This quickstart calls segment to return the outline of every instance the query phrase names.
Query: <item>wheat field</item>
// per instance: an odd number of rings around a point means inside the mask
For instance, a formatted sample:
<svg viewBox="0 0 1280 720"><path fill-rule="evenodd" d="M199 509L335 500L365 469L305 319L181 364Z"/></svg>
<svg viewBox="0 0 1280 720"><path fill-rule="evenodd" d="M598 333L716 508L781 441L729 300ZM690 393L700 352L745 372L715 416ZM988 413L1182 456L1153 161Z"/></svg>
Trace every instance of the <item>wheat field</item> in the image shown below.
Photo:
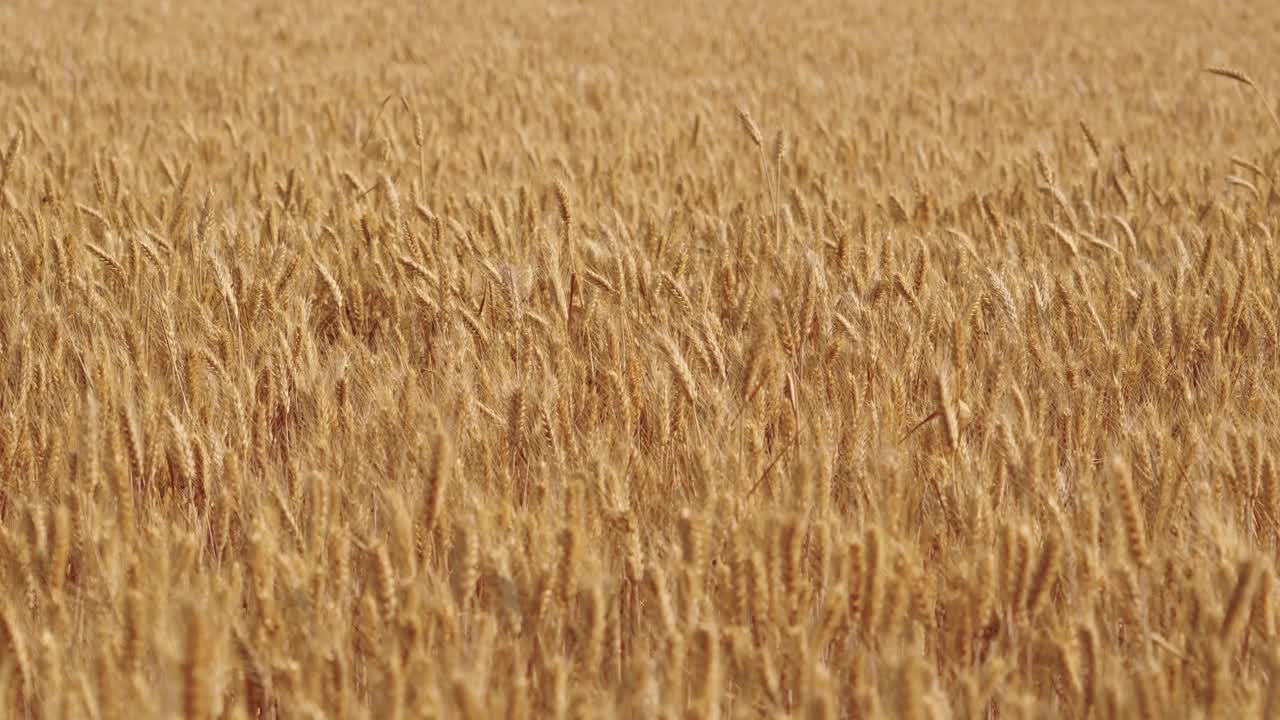
<svg viewBox="0 0 1280 720"><path fill-rule="evenodd" d="M1275 98L1280 9L1263 3L1031 1L568 2L109 2L13 0L0 13L0 611L0 716L16 718L1167 718L1280 717L1278 533L1280 529L1280 275Z"/></svg>

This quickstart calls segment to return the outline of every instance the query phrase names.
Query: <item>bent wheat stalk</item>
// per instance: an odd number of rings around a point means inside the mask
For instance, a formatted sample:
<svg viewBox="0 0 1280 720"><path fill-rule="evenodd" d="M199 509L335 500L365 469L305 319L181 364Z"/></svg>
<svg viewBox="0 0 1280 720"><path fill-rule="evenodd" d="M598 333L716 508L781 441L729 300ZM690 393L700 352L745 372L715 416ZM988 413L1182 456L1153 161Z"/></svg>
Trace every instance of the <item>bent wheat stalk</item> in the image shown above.
<svg viewBox="0 0 1280 720"><path fill-rule="evenodd" d="M1280 117L1278 117L1270 100L1262 90L1247 74L1233 69L1220 67L1205 68L1204 72L1232 80L1250 87L1256 94L1260 101L1266 109L1275 125L1280 129Z"/></svg>

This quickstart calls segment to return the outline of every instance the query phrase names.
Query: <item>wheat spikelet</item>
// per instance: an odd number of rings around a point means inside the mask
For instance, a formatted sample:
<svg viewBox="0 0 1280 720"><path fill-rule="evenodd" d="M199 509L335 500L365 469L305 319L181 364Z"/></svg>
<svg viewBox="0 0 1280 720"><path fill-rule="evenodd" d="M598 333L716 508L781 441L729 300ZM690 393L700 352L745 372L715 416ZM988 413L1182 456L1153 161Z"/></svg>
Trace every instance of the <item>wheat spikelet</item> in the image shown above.
<svg viewBox="0 0 1280 720"><path fill-rule="evenodd" d="M0 615L0 627L3 631L3 644L14 662L18 672L19 691L23 697L30 699L34 688L34 670L25 639L12 608L6 607Z"/></svg>
<svg viewBox="0 0 1280 720"><path fill-rule="evenodd" d="M1095 159L1101 159L1101 147L1096 137L1084 120L1079 122L1080 128Z"/></svg>
<svg viewBox="0 0 1280 720"><path fill-rule="evenodd" d="M186 618L186 648L182 666L183 680L183 717L201 720L212 717L212 698L209 683L211 671L209 667L210 658L209 635L204 614L193 606L188 612Z"/></svg>
<svg viewBox="0 0 1280 720"><path fill-rule="evenodd" d="M782 164L788 148L787 138L785 133L780 130L776 132L773 145L773 158L776 171L780 173ZM749 116L745 122L750 123ZM753 134L753 142L757 142L755 140ZM756 131L758 135L758 128ZM750 129L748 131L750 135Z"/></svg>
<svg viewBox="0 0 1280 720"><path fill-rule="evenodd" d="M1140 566L1147 565L1149 558L1145 528L1137 493L1134 487L1128 464L1120 457L1112 457L1109 468L1119 503L1118 508L1121 518L1130 555L1134 562Z"/></svg>
<svg viewBox="0 0 1280 720"><path fill-rule="evenodd" d="M391 561L387 545L383 543L378 543L375 548L373 554L379 610L382 618L389 619L394 618L398 607L397 579L395 571Z"/></svg>
<svg viewBox="0 0 1280 720"><path fill-rule="evenodd" d="M71 518L68 509L63 504L54 509L52 529L51 533L48 573L48 585L50 593L56 597L61 593L66 579L67 569L71 548L72 537Z"/></svg>
<svg viewBox="0 0 1280 720"><path fill-rule="evenodd" d="M739 107L737 111L739 121L743 129L756 147L763 149L764 146L762 133L751 116L745 108Z"/></svg>
<svg viewBox="0 0 1280 720"><path fill-rule="evenodd" d="M557 182L554 189L559 213L566 237L573 224L574 219L572 206L568 192L563 183Z"/></svg>
<svg viewBox="0 0 1280 720"><path fill-rule="evenodd" d="M948 447L953 453L959 450L959 421L957 415L957 407L953 399L950 379L939 373L936 383L937 392L936 401L943 423L943 427Z"/></svg>
<svg viewBox="0 0 1280 720"><path fill-rule="evenodd" d="M1056 578L1061 550L1057 537L1051 535L1046 540L1031 578L1031 582L1026 598L1026 608L1028 615L1034 617L1044 605L1051 588Z"/></svg>
<svg viewBox="0 0 1280 720"><path fill-rule="evenodd" d="M128 274L124 267L109 253L105 250L92 243L86 243L85 245L96 258L116 276L119 280L123 281L127 279Z"/></svg>
<svg viewBox="0 0 1280 720"><path fill-rule="evenodd" d="M1237 572L1237 579L1228 602L1220 630L1220 636L1225 643L1229 644L1233 643L1246 624L1250 610L1259 575L1257 564L1251 559L1241 563Z"/></svg>
<svg viewBox="0 0 1280 720"><path fill-rule="evenodd" d="M16 130L10 140L2 156L0 156L0 195L2 195L5 187L14 167L16 166L18 156L22 147L23 139L23 134L21 130Z"/></svg>
<svg viewBox="0 0 1280 720"><path fill-rule="evenodd" d="M317 269L322 280L329 293L332 302L338 314L341 315L344 307L344 296L341 289L331 271L321 262L317 259L316 263Z"/></svg>
<svg viewBox="0 0 1280 720"><path fill-rule="evenodd" d="M867 532L863 545L865 560L866 589L862 606L862 630L864 638L870 638L881 611L880 605L883 591L883 550L879 531L874 528Z"/></svg>
<svg viewBox="0 0 1280 720"><path fill-rule="evenodd" d="M603 660L605 648L605 638L608 622L606 615L607 610L603 593L599 586L594 585L585 593L586 601L587 626L585 635L586 639L582 656L584 669L590 673L598 672L600 665Z"/></svg>
<svg viewBox="0 0 1280 720"><path fill-rule="evenodd" d="M704 626L695 631L694 642L699 662L697 676L701 678L701 687L698 692L697 717L714 720L720 717L721 711L720 705L722 694L721 666L719 634L713 627Z"/></svg>
<svg viewBox="0 0 1280 720"><path fill-rule="evenodd" d="M1205 68L1205 72L1230 79L1255 89L1256 87L1255 83L1243 72L1228 68L1218 67Z"/></svg>
<svg viewBox="0 0 1280 720"><path fill-rule="evenodd" d="M1277 116L1275 110L1270 101L1266 98L1261 89L1248 75L1238 70L1222 67L1207 67L1204 71L1210 74L1229 79L1249 87L1254 90L1265 107L1277 128L1280 129L1280 116Z"/></svg>

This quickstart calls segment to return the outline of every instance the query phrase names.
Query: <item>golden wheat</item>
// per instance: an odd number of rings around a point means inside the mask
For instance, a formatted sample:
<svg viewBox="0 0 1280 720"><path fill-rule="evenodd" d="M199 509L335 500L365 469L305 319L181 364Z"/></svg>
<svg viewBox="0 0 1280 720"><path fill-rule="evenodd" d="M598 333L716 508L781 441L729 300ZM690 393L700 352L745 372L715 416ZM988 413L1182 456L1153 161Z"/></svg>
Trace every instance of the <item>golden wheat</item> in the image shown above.
<svg viewBox="0 0 1280 720"><path fill-rule="evenodd" d="M1006 1L960 27L922 0L864 13L830 0L783 4L543 3L209 4L174 13L129 0L104 9L20 2L0 10L12 37L0 52L0 497L0 717L219 718L1270 716L1276 707L1277 535L1278 290L1275 78L1263 49L1241 42L1280 11L1233 1L1208 25L1191 8ZM1141 22L1144 34L1105 32Z"/></svg>

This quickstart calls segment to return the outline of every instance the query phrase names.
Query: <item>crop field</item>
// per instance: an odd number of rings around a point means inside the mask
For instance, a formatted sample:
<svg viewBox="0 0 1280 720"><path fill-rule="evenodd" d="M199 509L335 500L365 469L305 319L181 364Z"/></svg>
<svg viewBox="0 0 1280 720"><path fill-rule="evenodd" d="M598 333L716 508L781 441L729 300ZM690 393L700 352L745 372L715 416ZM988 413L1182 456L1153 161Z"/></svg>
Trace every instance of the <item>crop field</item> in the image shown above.
<svg viewBox="0 0 1280 720"><path fill-rule="evenodd" d="M1235 718L1280 716L1280 246L1279 6L1263 2L830 0L760 1L105 2L11 0L0 5L0 718L247 718Z"/></svg>

